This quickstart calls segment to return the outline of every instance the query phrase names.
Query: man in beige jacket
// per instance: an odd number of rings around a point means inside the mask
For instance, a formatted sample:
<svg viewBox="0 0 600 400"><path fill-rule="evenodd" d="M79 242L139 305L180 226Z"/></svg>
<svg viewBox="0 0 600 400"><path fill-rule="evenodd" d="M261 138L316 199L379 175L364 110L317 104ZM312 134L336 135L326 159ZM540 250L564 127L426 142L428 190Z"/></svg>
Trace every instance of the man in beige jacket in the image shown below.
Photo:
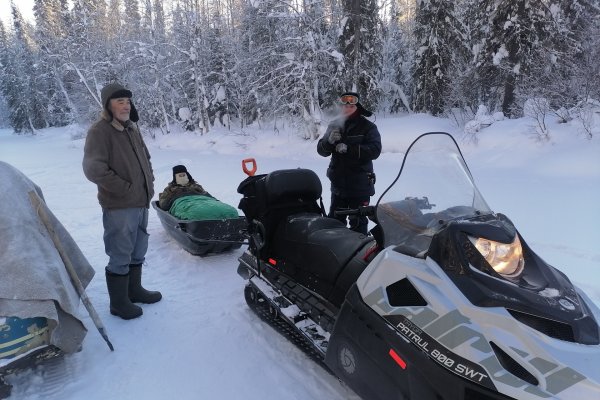
<svg viewBox="0 0 600 400"><path fill-rule="evenodd" d="M89 129L84 149L83 168L86 177L98 186L98 199L103 211L104 241L106 254L110 257L105 269L107 285L110 299L110 312L124 319L136 318L142 315L142 308L133 303L154 303L160 301L162 297L161 292L145 290L141 285L142 266L148 246L148 235L147 230L149 205L154 193L153 183L154 179L149 153L137 126L138 114L131 100L132 92L117 83L110 83L101 90L101 97L103 108L100 119Z"/></svg>

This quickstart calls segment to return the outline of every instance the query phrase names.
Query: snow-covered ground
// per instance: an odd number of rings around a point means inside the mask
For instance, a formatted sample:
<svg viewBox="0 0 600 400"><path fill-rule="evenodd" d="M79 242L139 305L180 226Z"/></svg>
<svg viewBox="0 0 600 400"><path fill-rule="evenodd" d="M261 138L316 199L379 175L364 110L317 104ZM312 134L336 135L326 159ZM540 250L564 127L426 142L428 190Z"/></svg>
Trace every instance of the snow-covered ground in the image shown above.
<svg viewBox="0 0 600 400"><path fill-rule="evenodd" d="M201 258L188 254L167 236L152 209L149 223L150 243L144 277L146 287L163 291L164 300L156 304L143 306L144 316L126 322L109 314L108 299L103 270L107 259L103 248L101 211L96 199L96 187L85 179L81 167L84 139L72 140L87 127L72 126L67 128L42 130L35 136L13 136L10 130L0 130L0 159L18 168L42 188L49 207L69 231L98 273L88 288L88 293L106 327L116 352L110 352L81 305L79 313L89 330L82 351L11 379L15 387L11 399L79 400L130 399L161 399L176 396L180 399L356 399L354 393L252 314L243 300L244 281L236 274L237 260L244 248L231 253ZM448 120L422 115L380 119L376 121L382 136L384 154L374 163L377 174L377 190L380 194L397 173L405 149L418 134L429 131L446 131L455 134L480 190L493 210L508 215L534 250L545 260L563 271L599 305L600 298L600 134L588 141L573 125L550 123L551 141L541 143L532 138L533 121L525 119L497 122L478 133L479 140L475 144ZM146 140L151 153L155 173L157 194L172 178L171 168L177 164L185 164L192 176L217 198L237 207L240 197L235 188L243 178L241 159L255 157L262 173L276 169L302 167L314 169L323 181L325 205L329 205L329 184L324 174L328 160L317 155L315 142L304 141L291 132L249 129L244 132L217 130L205 136L177 133Z"/></svg>

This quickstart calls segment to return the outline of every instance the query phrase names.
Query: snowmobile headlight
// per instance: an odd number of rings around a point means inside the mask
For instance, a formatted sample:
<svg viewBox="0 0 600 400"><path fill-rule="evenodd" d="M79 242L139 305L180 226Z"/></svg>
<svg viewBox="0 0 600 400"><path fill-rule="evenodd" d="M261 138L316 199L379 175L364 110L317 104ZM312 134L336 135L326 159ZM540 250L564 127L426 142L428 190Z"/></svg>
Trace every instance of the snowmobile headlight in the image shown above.
<svg viewBox="0 0 600 400"><path fill-rule="evenodd" d="M515 236L514 242L508 244L497 242L483 238L469 236L469 239L480 253L497 273L505 277L512 278L517 276L523 271L524 265L524 261L522 247L518 235Z"/></svg>

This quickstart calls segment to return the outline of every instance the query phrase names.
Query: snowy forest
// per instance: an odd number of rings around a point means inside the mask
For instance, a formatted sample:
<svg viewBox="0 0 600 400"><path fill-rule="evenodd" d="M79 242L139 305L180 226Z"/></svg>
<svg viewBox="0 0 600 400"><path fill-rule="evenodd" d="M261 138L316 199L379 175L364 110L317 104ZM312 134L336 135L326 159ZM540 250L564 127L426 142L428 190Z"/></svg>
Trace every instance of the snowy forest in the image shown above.
<svg viewBox="0 0 600 400"><path fill-rule="evenodd" d="M421 112L453 118L460 124L470 120L482 104L491 112L502 112L506 117L535 116L543 132L544 117L552 113L565 121L578 118L592 137L591 114L600 108L600 0L158 0L34 0L34 23L24 20L15 0L11 0L12 18L9 24L0 23L0 126L12 127L16 133L34 133L39 129L94 121L100 109L99 91L107 82L118 81L131 89L144 126L166 135L176 127L203 135L218 125L228 128L259 124L277 131L280 121L294 121L301 136L311 140L319 136L323 124L340 91L355 90L367 108L382 114Z"/></svg>

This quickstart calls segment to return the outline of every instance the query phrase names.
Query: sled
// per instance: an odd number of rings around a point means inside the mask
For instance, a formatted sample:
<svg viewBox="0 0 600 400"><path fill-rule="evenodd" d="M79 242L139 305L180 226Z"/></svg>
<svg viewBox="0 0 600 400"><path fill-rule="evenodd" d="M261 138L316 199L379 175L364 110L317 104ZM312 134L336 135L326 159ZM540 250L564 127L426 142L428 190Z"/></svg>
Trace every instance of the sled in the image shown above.
<svg viewBox="0 0 600 400"><path fill-rule="evenodd" d="M185 220L179 219L168 212L160 208L156 200L151 204L156 211L163 227L169 235L175 239L183 249L194 255L202 256L212 254L220 253L237 249L247 242L247 225L246 218L242 217L216 220Z"/></svg>
<svg viewBox="0 0 600 400"><path fill-rule="evenodd" d="M3 381L5 376L20 372L34 367L46 360L56 357L61 356L62 352L56 347L49 344L49 331L46 318L30 318L22 319L14 317L0 317L0 399L7 398L10 394L11 390L11 386Z"/></svg>

